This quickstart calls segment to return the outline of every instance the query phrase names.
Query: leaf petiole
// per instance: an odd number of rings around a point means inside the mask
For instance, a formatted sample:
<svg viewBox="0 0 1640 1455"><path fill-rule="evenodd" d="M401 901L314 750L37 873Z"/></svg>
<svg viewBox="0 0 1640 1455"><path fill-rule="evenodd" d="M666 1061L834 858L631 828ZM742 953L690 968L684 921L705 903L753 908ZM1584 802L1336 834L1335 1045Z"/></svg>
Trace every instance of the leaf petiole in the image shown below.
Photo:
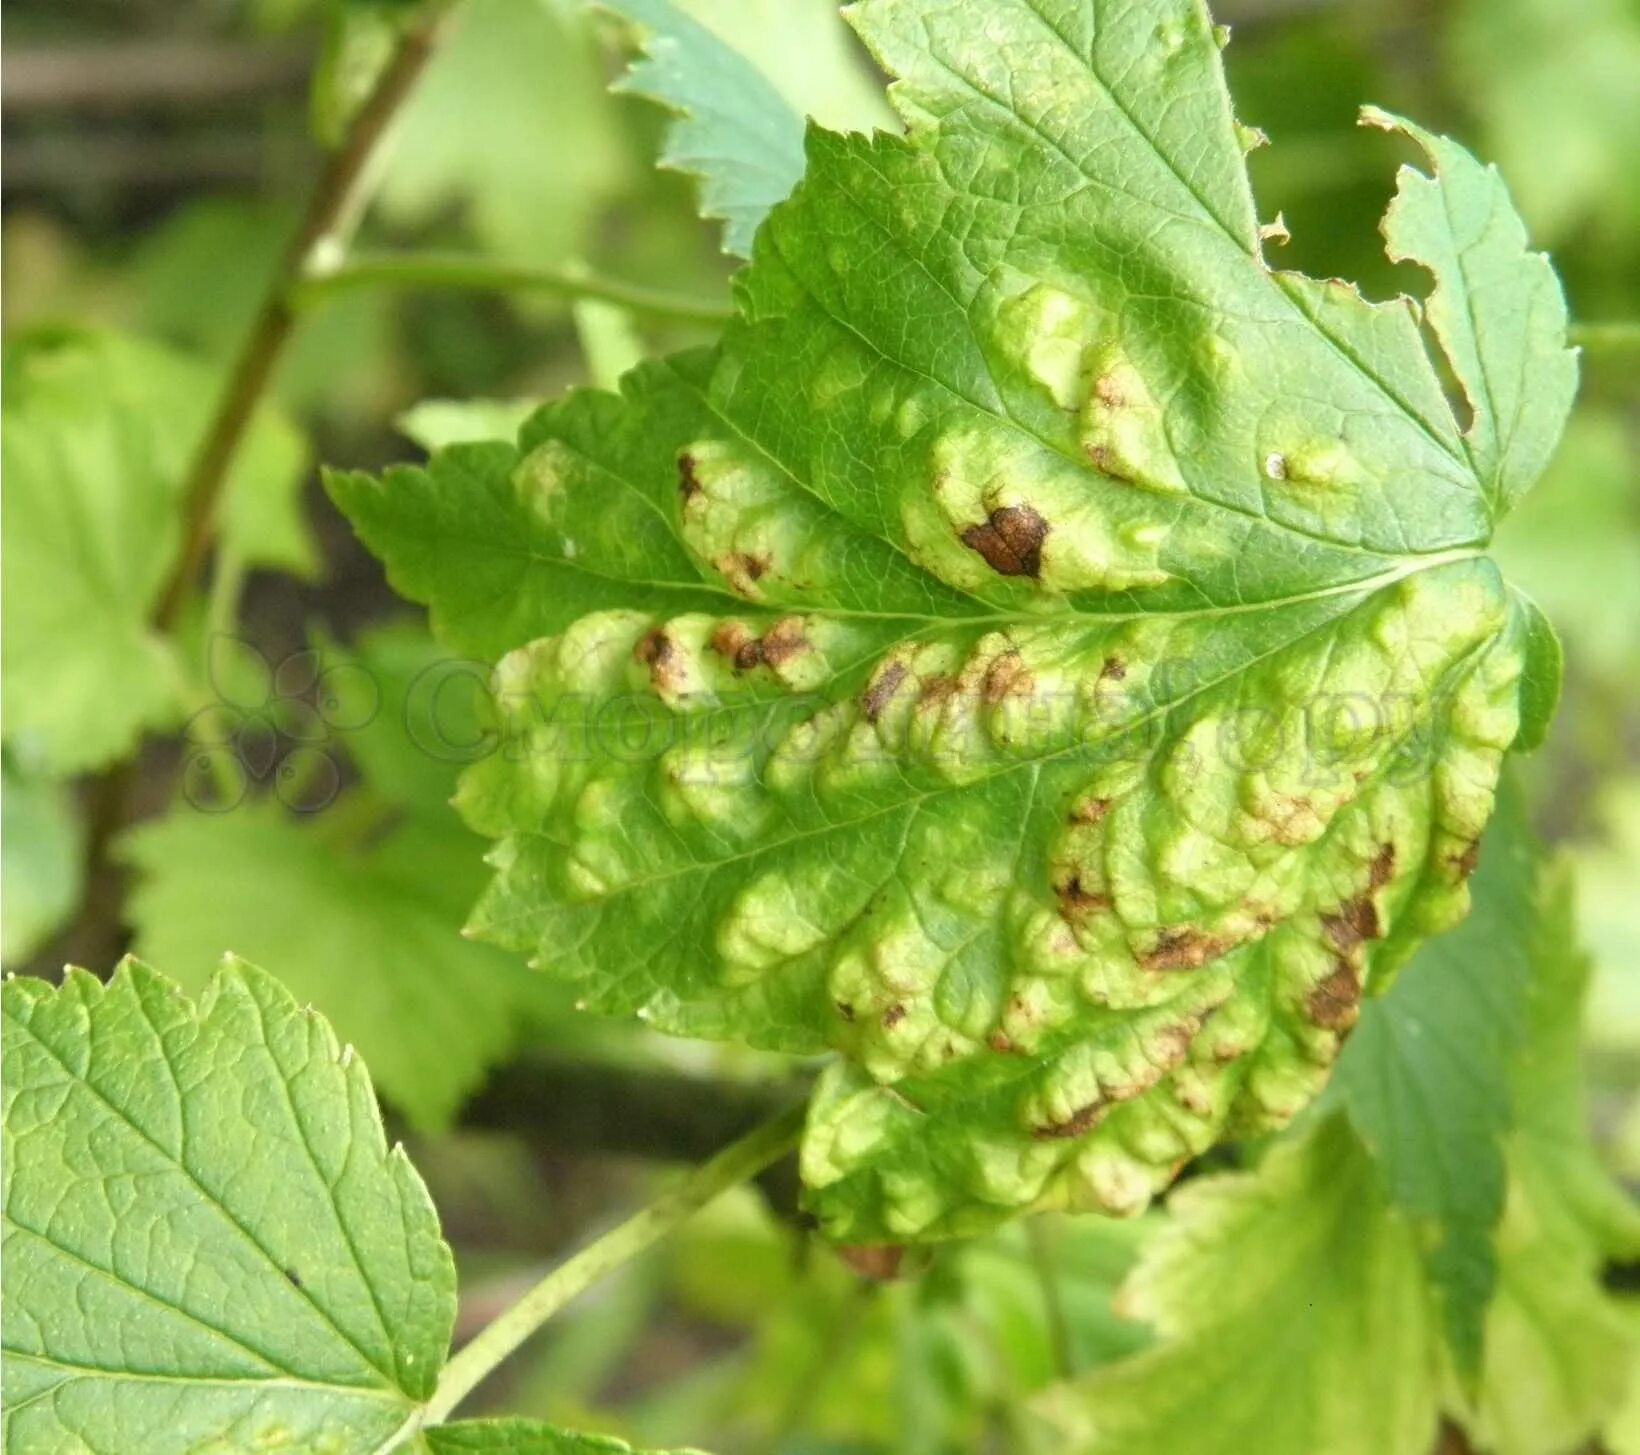
<svg viewBox="0 0 1640 1455"><path fill-rule="evenodd" d="M288 297L293 307L304 310L343 292L376 288L539 293L567 299L603 301L656 318L703 324L722 324L734 313L728 304L680 295L599 275L579 266L550 267L504 262L479 256L429 252L356 254L333 266L314 269L294 284Z"/></svg>
<svg viewBox="0 0 1640 1455"><path fill-rule="evenodd" d="M804 1121L804 1106L800 1103L770 1119L698 1167L645 1208L555 1268L471 1340L445 1365L430 1401L382 1448L382 1454L402 1447L403 1441L420 1429L443 1422L459 1403L543 1324L589 1286L643 1252L723 1192L757 1175L797 1145Z"/></svg>

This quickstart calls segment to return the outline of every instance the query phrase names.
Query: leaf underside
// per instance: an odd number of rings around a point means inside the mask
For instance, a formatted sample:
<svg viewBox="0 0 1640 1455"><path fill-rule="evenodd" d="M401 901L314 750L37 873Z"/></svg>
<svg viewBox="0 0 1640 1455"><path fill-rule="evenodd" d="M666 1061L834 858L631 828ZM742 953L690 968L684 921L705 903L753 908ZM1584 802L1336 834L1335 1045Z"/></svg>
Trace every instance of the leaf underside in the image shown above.
<svg viewBox="0 0 1640 1455"><path fill-rule="evenodd" d="M1498 179L1452 143L1417 132L1437 170L1404 173L1387 237L1437 279L1428 313L1267 267L1214 29L1195 0L862 0L851 19L886 71L907 136L808 134L806 180L763 224L722 344L638 368L616 396L580 391L534 416L517 445L455 446L421 470L330 477L331 492L406 596L426 602L448 643L500 661L495 680L502 748L466 774L459 807L497 846L473 928L577 985L588 1006L676 1031L798 1052L840 1051L816 1093L802 1159L809 1200L827 1233L853 1243L967 1235L1037 1203L1130 1213L1215 1140L1281 1125L1316 1094L1359 1010L1424 938L1457 921L1505 750L1540 736L1556 686L1553 634L1482 554L1496 521L1541 469L1576 387L1558 283L1526 243ZM1460 424L1423 340L1427 324L1467 396Z"/></svg>

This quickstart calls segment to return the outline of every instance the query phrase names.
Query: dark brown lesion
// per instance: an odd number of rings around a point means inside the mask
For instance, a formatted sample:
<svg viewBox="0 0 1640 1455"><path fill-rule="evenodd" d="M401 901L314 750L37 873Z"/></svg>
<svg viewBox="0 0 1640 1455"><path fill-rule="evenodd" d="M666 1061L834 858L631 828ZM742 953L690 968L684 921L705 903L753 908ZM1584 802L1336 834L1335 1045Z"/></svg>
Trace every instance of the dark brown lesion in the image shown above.
<svg viewBox="0 0 1640 1455"><path fill-rule="evenodd" d="M983 696L986 703L994 706L1010 696L1025 696L1030 694L1034 679L1017 649L1011 649L1000 654L988 667L983 684Z"/></svg>
<svg viewBox="0 0 1640 1455"><path fill-rule="evenodd" d="M881 1015L881 1023L884 1029L892 1029L904 1019L907 1013L907 1008L902 1004L897 1002L888 1006Z"/></svg>
<svg viewBox="0 0 1640 1455"><path fill-rule="evenodd" d="M681 656L674 642L664 627L656 627L643 635L633 649L633 659L648 669L651 682L657 691L669 691L677 686L682 674Z"/></svg>
<svg viewBox="0 0 1640 1455"><path fill-rule="evenodd" d="M880 1282L891 1281L898 1277L907 1249L902 1245L836 1245L835 1250L840 1260L858 1276L869 1281Z"/></svg>
<svg viewBox="0 0 1640 1455"><path fill-rule="evenodd" d="M1112 908L1112 901L1107 894L1092 890L1085 886L1078 871L1072 871L1068 876L1054 886L1061 915L1074 924L1080 924L1096 914L1107 912Z"/></svg>
<svg viewBox="0 0 1640 1455"><path fill-rule="evenodd" d="M1333 912L1321 915L1322 927L1333 947L1342 954L1350 955L1354 953L1366 942L1381 938L1383 930L1375 902L1369 893L1348 901Z"/></svg>
<svg viewBox="0 0 1640 1455"><path fill-rule="evenodd" d="M1101 1098L1087 1104L1062 1121L1032 1128L1031 1135L1035 1140L1065 1140L1077 1138L1092 1130L1102 1118L1108 1106L1108 1102Z"/></svg>
<svg viewBox="0 0 1640 1455"><path fill-rule="evenodd" d="M1358 1019L1361 996L1360 977L1354 962L1342 955L1336 959L1332 971L1310 991L1305 1002L1305 1013L1310 1022L1325 1029L1344 1032L1352 1028Z"/></svg>
<svg viewBox="0 0 1640 1455"><path fill-rule="evenodd" d="M679 494L682 501L686 504L703 491L697 473L696 459L687 451L680 454L677 461Z"/></svg>
<svg viewBox="0 0 1640 1455"><path fill-rule="evenodd" d="M1119 462L1113 451L1100 444L1092 444L1085 447L1085 452L1090 462L1099 473L1109 478L1127 484L1135 483L1133 475Z"/></svg>
<svg viewBox="0 0 1640 1455"><path fill-rule="evenodd" d="M985 523L968 527L960 533L963 543L981 555L992 569L1004 576L1025 576L1035 579L1040 575L1042 546L1051 528L1040 514L1029 505L999 507L992 511Z"/></svg>
<svg viewBox="0 0 1640 1455"><path fill-rule="evenodd" d="M1477 839L1469 843L1460 854L1453 857L1451 861L1455 872L1460 881L1466 881L1472 876L1478 866L1480 853L1480 841Z"/></svg>
<svg viewBox="0 0 1640 1455"><path fill-rule="evenodd" d="M1209 935L1197 928L1186 926L1163 927L1158 933L1154 947L1139 958L1140 967L1148 971L1172 971L1196 969L1223 955L1235 946L1233 940Z"/></svg>
<svg viewBox="0 0 1640 1455"><path fill-rule="evenodd" d="M903 662L891 661L881 668L869 685L860 700L861 712L867 722L875 724L884 710L908 675L908 668Z"/></svg>

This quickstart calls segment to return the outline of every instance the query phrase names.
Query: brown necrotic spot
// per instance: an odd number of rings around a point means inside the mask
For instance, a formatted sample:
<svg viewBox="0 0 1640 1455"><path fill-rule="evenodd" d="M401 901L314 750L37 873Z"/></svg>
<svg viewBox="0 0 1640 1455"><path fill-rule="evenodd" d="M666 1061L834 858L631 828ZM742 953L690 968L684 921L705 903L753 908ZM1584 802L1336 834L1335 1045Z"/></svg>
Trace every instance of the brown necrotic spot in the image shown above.
<svg viewBox="0 0 1640 1455"><path fill-rule="evenodd" d="M1101 667L1100 680L1123 681L1127 674L1127 666L1119 657L1112 655L1106 657Z"/></svg>
<svg viewBox="0 0 1640 1455"><path fill-rule="evenodd" d="M1480 840L1474 840L1463 851L1452 859L1453 867L1460 879L1466 880L1473 875L1478 865L1480 850Z"/></svg>
<svg viewBox="0 0 1640 1455"><path fill-rule="evenodd" d="M1379 938L1383 932L1376 907L1370 895L1363 895L1340 906L1337 911L1321 916L1322 927L1334 948L1346 955L1353 953L1365 942Z"/></svg>
<svg viewBox="0 0 1640 1455"><path fill-rule="evenodd" d="M1033 1128L1031 1134L1035 1140L1061 1140L1077 1138L1092 1130L1101 1119L1106 1109L1106 1101L1097 1100L1080 1108L1069 1117L1063 1121Z"/></svg>
<svg viewBox="0 0 1640 1455"><path fill-rule="evenodd" d="M846 1022L853 1022L855 1018L855 1010L852 1004L838 1000L834 1005L838 1013Z"/></svg>
<svg viewBox="0 0 1640 1455"><path fill-rule="evenodd" d="M1393 876L1396 860L1396 848L1392 842L1386 842L1379 849L1372 862L1369 872L1369 886L1371 890L1379 889L1389 882Z"/></svg>
<svg viewBox="0 0 1640 1455"><path fill-rule="evenodd" d="M692 454L685 452L680 454L677 460L680 498L686 503L702 492L702 487L696 473L696 462Z"/></svg>
<svg viewBox="0 0 1640 1455"><path fill-rule="evenodd" d="M1086 446L1086 454L1096 470L1109 478L1126 483L1133 483L1133 476L1117 460L1113 452L1102 445L1094 444Z"/></svg>
<svg viewBox="0 0 1640 1455"><path fill-rule="evenodd" d="M1111 900L1107 895L1089 890L1083 883L1079 873L1072 872L1068 878L1055 886L1061 914L1074 923L1080 923L1095 914L1107 911L1111 908Z"/></svg>
<svg viewBox="0 0 1640 1455"><path fill-rule="evenodd" d="M902 1021L907 1014L906 1007L902 1004L897 1002L887 1007L881 1016L881 1024L886 1029L891 1029Z"/></svg>
<svg viewBox="0 0 1640 1455"><path fill-rule="evenodd" d="M882 1282L891 1281L898 1276L906 1251L904 1245L872 1245L866 1246L838 1245L835 1250L840 1260L858 1276L871 1281Z"/></svg>
<svg viewBox="0 0 1640 1455"><path fill-rule="evenodd" d="M986 523L968 527L960 534L963 543L980 554L995 571L1005 576L1025 576L1036 578L1040 574L1042 545L1050 529L1046 521L1030 506L1005 506L992 511Z"/></svg>
<svg viewBox="0 0 1640 1455"><path fill-rule="evenodd" d="M1308 993L1305 1004L1306 1015L1312 1023L1326 1029L1343 1032L1354 1026L1358 1017L1361 994L1359 981L1355 967L1349 960L1340 957L1335 963L1333 970Z"/></svg>
<svg viewBox="0 0 1640 1455"><path fill-rule="evenodd" d="M803 617L789 616L777 620L762 637L760 649L762 660L777 668L798 654L808 649L810 645L805 634Z"/></svg>
<svg viewBox="0 0 1640 1455"><path fill-rule="evenodd" d="M1096 824L1108 813L1111 806L1111 800L1103 797L1091 797L1080 801L1074 805L1069 815L1069 822L1073 824Z"/></svg>
<svg viewBox="0 0 1640 1455"><path fill-rule="evenodd" d="M633 650L634 660L647 667L652 687L658 692L665 693L680 690L687 676L680 653L665 628L657 627L640 638Z"/></svg>
<svg viewBox="0 0 1640 1455"><path fill-rule="evenodd" d="M1014 1054L1018 1052L1018 1048L1013 1040L1004 1032L996 1029L987 1036L987 1044L991 1050L999 1054Z"/></svg>
<svg viewBox="0 0 1640 1455"><path fill-rule="evenodd" d="M876 723L884 709L908 674L907 665L898 661L891 661L879 670L860 700L862 714L869 723Z"/></svg>
<svg viewBox="0 0 1640 1455"><path fill-rule="evenodd" d="M999 655L988 668L983 682L983 695L987 704L994 705L1011 696L1024 696L1030 693L1033 679L1018 650L1010 650Z"/></svg>
<svg viewBox="0 0 1640 1455"><path fill-rule="evenodd" d="M1141 967L1149 971L1167 971L1196 969L1227 952L1234 942L1208 935L1197 929L1189 927L1166 927L1159 931L1154 948L1138 959Z"/></svg>

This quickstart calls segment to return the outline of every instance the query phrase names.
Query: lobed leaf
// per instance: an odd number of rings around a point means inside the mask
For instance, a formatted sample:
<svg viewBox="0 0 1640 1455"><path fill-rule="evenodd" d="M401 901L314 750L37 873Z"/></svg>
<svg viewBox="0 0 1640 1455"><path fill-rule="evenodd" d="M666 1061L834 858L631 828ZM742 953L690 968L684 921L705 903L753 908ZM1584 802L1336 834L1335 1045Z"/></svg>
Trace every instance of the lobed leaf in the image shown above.
<svg viewBox="0 0 1640 1455"><path fill-rule="evenodd" d="M468 771L458 801L472 826L498 842L473 928L574 984L592 1009L643 1015L662 1029L806 1053L839 1050L815 1097L802 1160L809 1199L827 1234L855 1244L966 1235L1036 1204L1131 1213L1214 1140L1282 1125L1318 1091L1359 1011L1427 936L1456 923L1505 750L1541 737L1559 680L1552 632L1482 554L1494 525L1563 421L1568 361L1548 286L1489 179L1487 228L1428 246L1413 198L1447 199L1470 227L1476 169L1443 141L1438 175L1403 193L1395 234L1437 269L1436 327L1477 400L1468 432L1447 402L1414 308L1268 268L1212 25L1196 0L1001 0L980 10L948 0L863 0L852 21L887 70L908 136L808 134L805 181L763 224L722 345L636 370L618 396L576 393L526 424L517 450L449 451L426 470L331 478L331 492L405 592L459 645L494 654L501 751ZM1450 322L1472 261L1486 265L1472 336ZM1525 319L1495 297L1524 279ZM1506 367L1532 387L1482 386Z"/></svg>

